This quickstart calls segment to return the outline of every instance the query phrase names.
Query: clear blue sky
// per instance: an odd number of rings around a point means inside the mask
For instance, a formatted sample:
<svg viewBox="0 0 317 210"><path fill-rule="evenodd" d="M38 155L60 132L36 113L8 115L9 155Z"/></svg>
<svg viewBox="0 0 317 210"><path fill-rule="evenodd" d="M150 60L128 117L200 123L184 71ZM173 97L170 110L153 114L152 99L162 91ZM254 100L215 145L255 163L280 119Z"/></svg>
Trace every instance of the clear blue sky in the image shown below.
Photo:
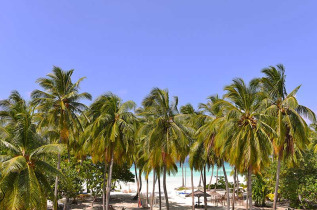
<svg viewBox="0 0 317 210"><path fill-rule="evenodd" d="M139 104L152 87L168 88L171 95L179 96L180 104L191 103L196 106L200 102L204 102L207 96L222 92L224 86L230 83L234 77L241 77L248 80L261 75L260 70L267 66L282 63L286 66L288 90L295 88L299 83L303 85L298 95L301 103L317 111L317 0L289 0L285 1L267 0L263 1L191 0L71 0L27 0L0 1L0 98L6 98L12 90L17 89L27 98L32 90L38 87L34 80L49 73L55 64L65 70L75 69L75 79L85 75L87 79L82 83L82 91L90 92L95 97L110 90L126 100L131 99Z"/></svg>

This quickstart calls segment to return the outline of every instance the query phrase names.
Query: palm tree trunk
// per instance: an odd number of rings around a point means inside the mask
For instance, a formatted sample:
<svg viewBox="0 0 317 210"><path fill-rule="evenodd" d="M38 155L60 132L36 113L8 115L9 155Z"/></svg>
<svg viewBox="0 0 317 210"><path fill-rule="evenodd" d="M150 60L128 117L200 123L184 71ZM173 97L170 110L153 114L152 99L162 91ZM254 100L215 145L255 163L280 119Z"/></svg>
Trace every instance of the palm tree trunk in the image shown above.
<svg viewBox="0 0 317 210"><path fill-rule="evenodd" d="M236 170L236 177L237 189L239 193L239 186L240 188L239 181L238 174Z"/></svg>
<svg viewBox="0 0 317 210"><path fill-rule="evenodd" d="M227 198L227 210L230 210L230 202L229 187L228 180L225 168L225 164L223 164L223 171L225 179L226 186Z"/></svg>
<svg viewBox="0 0 317 210"><path fill-rule="evenodd" d="M155 184L156 180L155 175L155 171L153 168L153 185L151 199L151 205L150 210L153 210L154 203L155 193Z"/></svg>
<svg viewBox="0 0 317 210"><path fill-rule="evenodd" d="M218 182L218 173L219 169L217 165L217 168L216 179L214 191L216 191Z"/></svg>
<svg viewBox="0 0 317 210"><path fill-rule="evenodd" d="M191 169L191 181L192 195L192 210L195 210L194 193L194 188L193 173L193 169Z"/></svg>
<svg viewBox="0 0 317 210"><path fill-rule="evenodd" d="M137 173L136 163L134 163L135 173L135 177L137 184L137 193L138 207L141 207L139 206L140 202L140 190L139 181Z"/></svg>
<svg viewBox="0 0 317 210"><path fill-rule="evenodd" d="M161 206L162 208L161 203L161 192L160 179L160 173L157 174L158 179L158 183L159 193L159 210L161 210Z"/></svg>
<svg viewBox="0 0 317 210"><path fill-rule="evenodd" d="M279 183L280 168L281 166L281 156L283 155L279 154L278 159L277 171L276 175L276 179L275 190L274 197L273 210L276 210L277 206L278 193Z"/></svg>
<svg viewBox="0 0 317 210"><path fill-rule="evenodd" d="M252 209L252 170L251 165L248 170L248 188L247 186L248 190L247 189L248 193L248 199L249 203L248 201L249 209L253 210Z"/></svg>
<svg viewBox="0 0 317 210"><path fill-rule="evenodd" d="M68 205L69 201L69 198L67 194L66 194L65 198L66 196L66 198L63 210L68 210L69 209ZM70 148L69 143L67 143L67 149L68 159L68 163L70 163L71 159L70 151L69 146Z"/></svg>
<svg viewBox="0 0 317 210"><path fill-rule="evenodd" d="M209 184L208 187L209 190L211 190L211 186L213 175L214 168L212 165L212 171Z"/></svg>
<svg viewBox="0 0 317 210"><path fill-rule="evenodd" d="M113 165L114 159L113 155L113 151L111 155L111 160L109 170L108 178L107 189L106 204L106 210L109 210L109 208L110 195L111 187L112 175Z"/></svg>
<svg viewBox="0 0 317 210"><path fill-rule="evenodd" d="M204 209L207 210L207 199L206 194L207 196L206 189L206 165L205 165L203 170L204 170L203 178L204 192Z"/></svg>
<svg viewBox="0 0 317 210"><path fill-rule="evenodd" d="M60 177L56 176L55 181L54 197L54 210L57 210L58 204L58 186L59 178ZM61 155L59 153L58 156L57 169L60 170Z"/></svg>
<svg viewBox="0 0 317 210"><path fill-rule="evenodd" d="M234 168L234 178L233 176L234 180L233 187L232 202L232 210L234 210L235 206L235 194L236 180L236 168Z"/></svg>
<svg viewBox="0 0 317 210"><path fill-rule="evenodd" d="M200 171L200 176L199 183L197 187L201 187L202 173L202 171Z"/></svg>
<svg viewBox="0 0 317 210"><path fill-rule="evenodd" d="M249 175L248 177L249 172L248 170L247 175L247 191L246 206L246 210L249 210L249 198L248 200L249 196L249 180L248 179Z"/></svg>
<svg viewBox="0 0 317 210"><path fill-rule="evenodd" d="M146 179L146 206L147 208L149 203L148 194L148 176Z"/></svg>
<svg viewBox="0 0 317 210"><path fill-rule="evenodd" d="M107 163L105 158L105 165L104 172L103 187L103 210L106 210L106 182L107 176L106 178L107 168Z"/></svg>
<svg viewBox="0 0 317 210"><path fill-rule="evenodd" d="M186 173L187 169L186 171L186 166L185 169L185 188L186 186L186 177L187 179Z"/></svg>
<svg viewBox="0 0 317 210"><path fill-rule="evenodd" d="M184 171L183 164L181 164L182 172L182 187L186 186L184 184Z"/></svg>
<svg viewBox="0 0 317 210"><path fill-rule="evenodd" d="M164 192L166 203L166 209L169 210L169 206L168 195L166 185L166 173L167 173L166 169L166 165L164 165L163 168L164 172L163 170L163 186Z"/></svg>
<svg viewBox="0 0 317 210"><path fill-rule="evenodd" d="M142 198L141 192L142 190L142 171L143 170L139 169L139 188L140 194L139 194L141 197Z"/></svg>

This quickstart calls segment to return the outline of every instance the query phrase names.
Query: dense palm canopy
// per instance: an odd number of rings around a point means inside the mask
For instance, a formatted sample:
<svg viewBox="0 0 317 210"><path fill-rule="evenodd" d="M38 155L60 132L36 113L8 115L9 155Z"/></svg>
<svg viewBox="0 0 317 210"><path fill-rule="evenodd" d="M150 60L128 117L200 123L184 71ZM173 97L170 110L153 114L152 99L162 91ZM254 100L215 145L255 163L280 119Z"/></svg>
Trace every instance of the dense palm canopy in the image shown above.
<svg viewBox="0 0 317 210"><path fill-rule="evenodd" d="M285 69L283 65L278 65L277 68L273 67L266 68L262 71L265 75L263 78L257 79L255 83L260 83L264 92L267 96L265 101L268 106L264 112L272 117L271 125L277 133L273 138L273 142L274 153L278 158L278 165L276 183L274 204L273 208L276 209L279 181L280 165L282 160L286 161L291 164L296 163L301 155L301 153L309 143L309 129L304 118L303 117L307 118L313 122L316 120L315 115L309 108L299 104L296 98L296 95L301 86L296 87L290 94L287 95L285 79L286 81Z"/></svg>
<svg viewBox="0 0 317 210"><path fill-rule="evenodd" d="M101 96L93 102L90 107L89 114L91 123L88 129L90 137L87 142L87 147L88 145L90 151L94 151L91 158L95 161L106 161L110 162L111 156L113 154L116 161L120 161L124 156L128 147L130 142L133 138L136 120L136 119L132 112L135 107L135 103L131 101L124 102L117 96L110 93Z"/></svg>
<svg viewBox="0 0 317 210"><path fill-rule="evenodd" d="M90 107L89 113L91 124L87 127L85 135L87 135L86 149L92 157L92 160L96 162L98 161L106 163L105 174L107 169L107 165L109 165L109 171L107 189L107 205L104 204L104 208L108 209L109 198L110 194L111 176L113 163L119 164L123 162L125 158L130 157L126 155L130 148L130 144L133 139L135 131L136 119L131 111L135 108L135 103L131 101L123 102L118 96L108 93L97 98Z"/></svg>
<svg viewBox="0 0 317 210"><path fill-rule="evenodd" d="M139 115L146 117L151 117L154 119L146 122L141 129L140 134L146 136L147 140L147 148L161 148L161 158L163 162L164 167L168 170L176 169L177 168L176 164L177 152L187 145L188 141L186 134L189 130L177 120L178 109L177 108L178 100L176 96L173 101L170 101L168 91L163 90L155 88L151 92L143 101L144 111Z"/></svg>
<svg viewBox="0 0 317 210"><path fill-rule="evenodd" d="M70 153L71 149L78 151L78 141L80 132L83 131L82 123L80 119L79 115L86 116L83 112L87 107L79 101L85 99L91 99L91 94L84 92L79 94L79 86L84 77L79 79L76 83L72 83L72 75L74 70L64 71L58 67L54 67L52 73L47 74L47 77L38 79L37 82L44 90L35 90L31 93L32 101L32 105L37 107L38 129L45 129L47 134L51 137L50 139L55 141L58 139L58 143L65 143L67 146L68 154L68 158L70 161ZM58 188L58 178L56 177L54 194L57 199ZM57 170L60 168L60 154L58 154ZM57 200L55 200L54 208L57 209Z"/></svg>
<svg viewBox="0 0 317 210"><path fill-rule="evenodd" d="M1 109L0 114L1 121L4 121L0 134L1 153L0 158L0 187L3 193L3 199L0 203L0 209L46 209L47 201L47 197L53 198L53 192L47 178L49 176L54 176L61 174L44 159L51 154L56 154L63 149L61 145L53 144L47 144L36 131L36 127L34 113L34 109L27 104L21 97L18 92L13 92L8 99L0 102Z"/></svg>
<svg viewBox="0 0 317 210"><path fill-rule="evenodd" d="M233 84L225 87L226 92L223 99L219 99L214 105L223 112L223 119L219 120L220 124L219 131L216 136L215 145L217 152L224 155L226 160L232 165L236 165L238 170L242 172L250 169L255 172L259 171L263 165L269 162L269 157L271 149L270 136L276 132L268 125L267 121L269 117L264 115L262 111L261 103L263 99L263 95L258 91L256 86L251 85L247 86L242 79L233 79Z"/></svg>
<svg viewBox="0 0 317 210"><path fill-rule="evenodd" d="M187 159L191 170L192 192L194 192L193 171L199 171L203 180L203 187L206 192L206 170L217 166L217 184L218 180L218 168L223 167L227 193L227 209L230 209L229 184L224 165L229 163L233 170L234 178L233 189L237 189L236 180L236 172L246 176L248 200L247 207L252 209L252 179L256 180L261 176L263 181L268 169L274 170L275 191L270 189L275 199L273 208L276 208L281 168L294 167L307 153L317 149L316 118L313 111L300 104L296 96L301 86L287 93L285 67L278 65L263 69L263 77L254 79L247 83L242 79L235 79L224 88L224 95L208 97L206 103L200 103L197 110L189 103L178 108L178 98L169 96L168 90L154 88L143 100L140 108L136 109L136 104L132 101L123 101L120 97L110 93L103 94L94 100L89 107L82 102L93 97L88 93L80 91L80 84L84 77L73 83L73 70L65 71L55 66L51 74L37 80L41 89L32 91L31 102L27 102L14 90L7 100L0 101L0 209L45 209L47 199L53 200L57 209L58 198L62 196L69 200L67 189L62 185L58 186L59 177L63 177L59 166L67 174L67 165L84 167L84 161L88 162L98 175L100 182L96 184L97 178L93 180L95 188L94 192L103 192L103 209L109 209L110 192L113 187L113 168L130 167L134 164L137 187L137 196L141 202L142 174L148 183L149 173L153 172L153 188L151 206L152 210L155 191L155 185L158 180L160 206L161 210L161 191L160 180L163 175L163 186L167 210L169 207L169 200L166 183L166 175L178 172L178 163L182 168ZM80 185L73 193L76 197L80 190ZM84 172L79 170L72 173L76 175ZM195 209L193 196L191 208ZM55 176L55 192L51 189L54 183ZM148 204L148 194L145 202ZM308 121L313 123L308 126Z"/></svg>
<svg viewBox="0 0 317 210"><path fill-rule="evenodd" d="M155 157L155 162L162 162L163 176L163 187L165 195L167 209L169 209L167 192L166 185L166 173L177 170L176 162L179 151L183 151L188 143L188 129L177 119L178 111L177 107L178 103L178 98L174 96L174 100L170 100L169 93L167 90L163 90L156 88L154 88L147 97L145 97L142 103L144 109L140 115L146 117L151 117L152 121L146 121L141 129L140 135L147 136L146 147L150 153L150 157Z"/></svg>
<svg viewBox="0 0 317 210"><path fill-rule="evenodd" d="M54 67L52 73L50 73L44 78L39 78L37 82L43 90L35 90L30 94L33 100L32 102L36 107L39 116L38 117L40 121L39 126L41 127L48 126L52 130L58 133L61 142L71 146L70 137L76 138L75 136L80 133L77 131L83 130L82 123L79 118L79 114L85 114L82 112L88 108L85 105L79 101L85 99L91 100L91 94L84 92L79 94L79 86L84 77L80 78L75 84L72 80L72 75L74 70L64 71L58 67Z"/></svg>

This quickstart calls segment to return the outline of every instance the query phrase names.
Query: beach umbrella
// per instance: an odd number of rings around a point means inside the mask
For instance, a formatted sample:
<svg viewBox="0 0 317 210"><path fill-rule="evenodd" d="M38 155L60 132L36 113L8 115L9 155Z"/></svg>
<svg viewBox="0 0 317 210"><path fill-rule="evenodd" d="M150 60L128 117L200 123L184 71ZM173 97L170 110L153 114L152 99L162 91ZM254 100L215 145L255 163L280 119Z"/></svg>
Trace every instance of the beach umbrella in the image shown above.
<svg viewBox="0 0 317 210"><path fill-rule="evenodd" d="M215 204L216 204L217 200L216 198L217 196L221 196L221 194L215 191L212 191L208 193L212 196L212 197Z"/></svg>
<svg viewBox="0 0 317 210"><path fill-rule="evenodd" d="M204 197L202 196L206 195L206 197L211 197L209 194L205 193L200 190L196 190L194 193L194 196L197 197L198 197L198 205L200 202L200 197ZM184 197L191 197L192 195L192 193L189 194Z"/></svg>

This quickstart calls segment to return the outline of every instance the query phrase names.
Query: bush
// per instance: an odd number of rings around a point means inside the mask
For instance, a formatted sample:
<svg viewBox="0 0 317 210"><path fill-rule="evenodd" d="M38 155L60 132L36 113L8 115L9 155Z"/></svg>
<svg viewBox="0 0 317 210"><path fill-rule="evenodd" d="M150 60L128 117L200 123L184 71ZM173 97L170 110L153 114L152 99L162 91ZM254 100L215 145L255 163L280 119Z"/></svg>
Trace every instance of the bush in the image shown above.
<svg viewBox="0 0 317 210"><path fill-rule="evenodd" d="M226 183L224 177L220 176L218 178L218 183L216 187L216 189L226 189ZM210 189L214 189L215 188L215 184L211 184L211 185L208 184L207 187L208 190L209 186L210 186ZM233 183L230 183L229 181L229 188L233 188Z"/></svg>
<svg viewBox="0 0 317 210"><path fill-rule="evenodd" d="M284 198L289 200L291 207L296 208L307 208L316 209L317 201L317 155L311 151L307 151L307 152L303 154L303 158L299 162L298 167L294 168L287 169L283 169L281 175L281 180L280 184L281 188L281 196Z"/></svg>
<svg viewBox="0 0 317 210"><path fill-rule="evenodd" d="M261 175L256 175L252 180L252 198L255 202L255 206L259 206L262 207L266 206L265 203L266 199L266 195L269 193L268 188L266 184L266 183Z"/></svg>

